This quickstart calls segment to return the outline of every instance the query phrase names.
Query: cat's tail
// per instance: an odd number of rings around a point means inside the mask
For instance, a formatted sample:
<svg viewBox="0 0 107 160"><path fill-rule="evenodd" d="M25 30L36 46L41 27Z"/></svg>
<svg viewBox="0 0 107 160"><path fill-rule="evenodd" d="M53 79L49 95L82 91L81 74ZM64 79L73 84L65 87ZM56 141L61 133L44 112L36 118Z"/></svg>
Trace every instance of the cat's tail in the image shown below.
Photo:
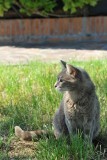
<svg viewBox="0 0 107 160"><path fill-rule="evenodd" d="M31 141L31 140L40 138L41 136L46 135L47 137L48 133L46 131L42 130L29 131L25 131L20 128L19 126L15 126L15 135L19 138L23 140Z"/></svg>

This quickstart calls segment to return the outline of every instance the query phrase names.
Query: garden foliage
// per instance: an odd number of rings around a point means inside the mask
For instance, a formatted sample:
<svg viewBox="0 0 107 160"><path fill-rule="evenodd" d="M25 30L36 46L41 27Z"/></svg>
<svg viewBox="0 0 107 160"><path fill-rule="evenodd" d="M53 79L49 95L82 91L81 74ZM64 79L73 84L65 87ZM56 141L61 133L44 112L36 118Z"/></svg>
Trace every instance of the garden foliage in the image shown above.
<svg viewBox="0 0 107 160"><path fill-rule="evenodd" d="M87 5L95 6L97 4L98 0L77 0L79 1L73 0L27 0L29 1L25 0L0 0L0 16L4 16L4 13L11 9L16 10L21 14L26 14L24 15L30 16L34 14L38 14L42 16L49 16L49 14L53 12L54 14L56 8L60 8L60 6L63 7L61 8L63 12L68 12L70 14L74 13L78 11L78 9L80 9Z"/></svg>

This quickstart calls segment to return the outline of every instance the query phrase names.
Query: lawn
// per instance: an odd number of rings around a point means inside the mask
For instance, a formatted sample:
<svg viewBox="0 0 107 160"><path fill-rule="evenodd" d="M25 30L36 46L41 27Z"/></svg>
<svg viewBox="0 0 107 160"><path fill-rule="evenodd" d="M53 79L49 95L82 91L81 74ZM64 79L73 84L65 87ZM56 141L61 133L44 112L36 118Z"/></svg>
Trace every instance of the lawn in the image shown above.
<svg viewBox="0 0 107 160"><path fill-rule="evenodd" d="M19 160L77 160L102 160L106 159L107 140L106 136L107 132L107 63L106 59L101 61L79 62L69 62L72 64L86 69L90 75L96 86L96 91L99 98L100 103L101 107L101 129L99 141L98 145L88 146L84 146L80 135L73 137L72 145L68 145L65 136L58 140L55 139L52 133L52 120L54 113L58 106L60 102L62 95L55 90L54 85L57 75L61 68L59 64L46 63L38 62L32 62L27 65L22 65L10 66L0 65L0 127L0 160L6 160L10 159ZM18 125L26 130L42 129L49 130L50 134L48 138L44 137L35 142L29 142L21 141L14 136L14 126Z"/></svg>

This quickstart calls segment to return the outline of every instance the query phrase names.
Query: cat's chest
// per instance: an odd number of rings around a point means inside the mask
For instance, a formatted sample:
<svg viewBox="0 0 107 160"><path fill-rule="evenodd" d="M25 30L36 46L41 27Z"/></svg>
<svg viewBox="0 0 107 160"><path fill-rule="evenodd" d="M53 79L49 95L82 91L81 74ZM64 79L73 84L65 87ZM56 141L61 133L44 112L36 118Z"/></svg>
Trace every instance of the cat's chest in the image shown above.
<svg viewBox="0 0 107 160"><path fill-rule="evenodd" d="M67 95L64 99L64 110L65 116L66 116L70 119L74 119L78 117L78 118L81 117L82 118L83 117L85 112L86 112L83 106L80 106L79 103L75 103L69 95Z"/></svg>
<svg viewBox="0 0 107 160"><path fill-rule="evenodd" d="M77 113L78 115L79 110L77 109L77 105L70 99L66 99L64 102L64 110L65 114L73 118Z"/></svg>

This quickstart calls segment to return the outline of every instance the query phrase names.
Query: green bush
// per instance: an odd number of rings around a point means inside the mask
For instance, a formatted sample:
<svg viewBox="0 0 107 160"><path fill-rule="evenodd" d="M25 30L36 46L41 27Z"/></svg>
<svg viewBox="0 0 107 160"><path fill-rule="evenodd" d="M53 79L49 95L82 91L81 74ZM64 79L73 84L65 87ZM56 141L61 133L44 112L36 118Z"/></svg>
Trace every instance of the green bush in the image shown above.
<svg viewBox="0 0 107 160"><path fill-rule="evenodd" d="M56 4L54 0L27 0L29 1L25 0L0 0L0 16L2 16L5 14L3 13L7 11L14 6L14 8L19 8L17 9L21 12L19 13L23 13L29 16L31 16L33 14L37 14L46 15L50 12L52 12L54 7L55 7Z"/></svg>
<svg viewBox="0 0 107 160"><path fill-rule="evenodd" d="M64 8L63 6L64 11L70 11L71 13L75 13L76 12L78 8L82 8L87 5L95 6L97 4L98 0L76 0L78 1L74 0L63 0L64 4Z"/></svg>
<svg viewBox="0 0 107 160"><path fill-rule="evenodd" d="M55 9L61 6L63 11L66 12L70 13L71 14L76 12L79 8L83 8L85 5L89 5L94 6L97 4L98 0L76 0L78 1L74 0L27 0L29 1L25 0L0 0L0 16L4 16L4 13L8 11L8 10L13 8L14 10L18 10L18 12L22 13L20 14L24 14L30 16L34 14L38 14L42 16L48 16L50 13L55 12ZM63 5L60 5L61 4Z"/></svg>
<svg viewBox="0 0 107 160"><path fill-rule="evenodd" d="M53 9L55 6L56 5L54 0L27 0L29 1L25 0L19 0L19 4L17 1L17 0L16 1L16 6L17 4L20 8L20 12L23 13L24 13L30 16L31 15L37 13L41 14L42 15L47 15L48 13L53 11Z"/></svg>
<svg viewBox="0 0 107 160"><path fill-rule="evenodd" d="M4 12L8 11L11 7L13 3L13 0L0 0L0 16L3 16L4 14Z"/></svg>

